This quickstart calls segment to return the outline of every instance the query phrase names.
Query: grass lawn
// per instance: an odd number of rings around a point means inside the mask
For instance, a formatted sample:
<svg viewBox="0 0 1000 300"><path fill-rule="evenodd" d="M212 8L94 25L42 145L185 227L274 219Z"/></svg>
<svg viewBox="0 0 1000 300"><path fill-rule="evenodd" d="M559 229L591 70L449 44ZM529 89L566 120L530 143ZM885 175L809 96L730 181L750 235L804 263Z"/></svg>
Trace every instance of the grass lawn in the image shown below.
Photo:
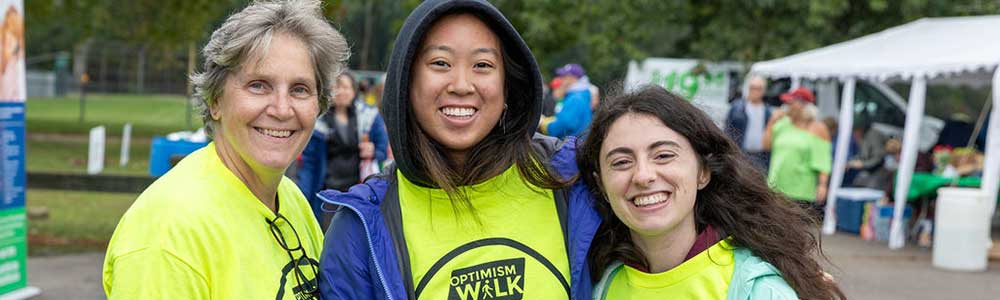
<svg viewBox="0 0 1000 300"><path fill-rule="evenodd" d="M88 143L80 139L60 139L34 138L29 134L26 147L26 170L37 172L68 173L85 173L87 168L88 148ZM119 163L121 147L119 140L107 142L105 146L105 168L103 173L108 174L133 175L148 175L151 140L145 139L137 140L133 139L130 148L129 161L126 166L120 168Z"/></svg>
<svg viewBox="0 0 1000 300"><path fill-rule="evenodd" d="M120 218L138 195L137 194L47 190L30 189L27 191L26 208L42 206L49 210L48 218L39 220L29 219L28 224L29 255L41 255L104 250Z"/></svg>
<svg viewBox="0 0 1000 300"><path fill-rule="evenodd" d="M176 95L97 94L87 94L85 123L78 122L79 106L79 95L51 98L32 98L27 100L26 123L27 129L26 170L31 171L74 173L84 173L86 169L89 129L101 125L106 126L108 141L105 146L105 174L147 175L151 137L189 129L186 124L186 97ZM124 167L119 167L120 141L122 129L125 123L132 123L133 129L129 163ZM192 114L192 127L201 127L200 117Z"/></svg>
<svg viewBox="0 0 1000 300"><path fill-rule="evenodd" d="M53 98L29 98L26 102L26 130L31 133L87 134L91 128L104 124L109 135L120 135L124 123L133 123L133 136L140 136L164 135L173 131L192 130L186 126L186 97L177 95L100 94L86 94L85 122L79 123L79 96L75 95ZM192 113L192 125L195 130L202 125L197 113Z"/></svg>

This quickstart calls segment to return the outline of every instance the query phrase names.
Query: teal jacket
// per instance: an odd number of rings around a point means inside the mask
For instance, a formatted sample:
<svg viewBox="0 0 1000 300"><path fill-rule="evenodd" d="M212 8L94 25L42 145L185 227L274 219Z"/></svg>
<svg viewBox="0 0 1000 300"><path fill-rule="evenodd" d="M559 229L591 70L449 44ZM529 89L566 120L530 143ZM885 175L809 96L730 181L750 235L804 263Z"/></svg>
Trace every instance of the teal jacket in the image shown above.
<svg viewBox="0 0 1000 300"><path fill-rule="evenodd" d="M734 257L735 263L733 277L729 286L727 300L791 300L798 299L796 292L788 285L774 266L752 254L750 250L741 247L734 250ZM592 295L594 300L605 300L607 289L610 285L613 277L624 266L620 261L608 267L605 271L600 281L596 284Z"/></svg>

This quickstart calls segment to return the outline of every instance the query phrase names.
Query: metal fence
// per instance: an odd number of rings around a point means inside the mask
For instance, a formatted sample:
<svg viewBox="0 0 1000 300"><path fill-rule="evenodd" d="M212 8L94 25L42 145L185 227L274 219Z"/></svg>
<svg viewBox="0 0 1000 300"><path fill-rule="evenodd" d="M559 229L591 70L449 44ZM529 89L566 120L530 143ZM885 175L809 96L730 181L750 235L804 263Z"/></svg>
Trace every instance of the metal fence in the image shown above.
<svg viewBox="0 0 1000 300"><path fill-rule="evenodd" d="M87 82L85 86L87 92L110 93L140 93L187 94L188 51L186 46L179 46L171 48L157 47L111 41L94 42L85 55L57 54L52 53L40 55L34 60L30 58L28 67L35 76L29 76L28 84L34 92L31 96L45 97L50 92L59 95L80 90L82 74L86 74ZM73 70L71 66L86 66L80 70ZM83 58L83 65L71 60Z"/></svg>

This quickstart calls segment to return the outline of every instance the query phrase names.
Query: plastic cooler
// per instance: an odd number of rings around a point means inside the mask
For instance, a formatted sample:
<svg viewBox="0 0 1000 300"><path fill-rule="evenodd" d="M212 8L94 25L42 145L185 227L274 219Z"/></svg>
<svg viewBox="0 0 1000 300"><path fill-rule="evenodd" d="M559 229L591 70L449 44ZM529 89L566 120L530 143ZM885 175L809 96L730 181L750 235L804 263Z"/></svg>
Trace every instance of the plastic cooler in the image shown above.
<svg viewBox="0 0 1000 300"><path fill-rule="evenodd" d="M874 227L875 229L875 239L881 241L889 241L891 222L894 215L894 204L888 204L886 205L882 205L876 206L877 210ZM912 215L912 208L907 204L904 209L902 223L905 227L909 222ZM909 231L904 230L904 234Z"/></svg>
<svg viewBox="0 0 1000 300"><path fill-rule="evenodd" d="M149 175L156 177L161 176L167 172L172 167L171 158L179 156L183 157L207 145L207 141L199 143L180 140L176 141L171 141L161 136L155 136L152 141L149 166Z"/></svg>
<svg viewBox="0 0 1000 300"><path fill-rule="evenodd" d="M877 201L883 197L884 191L866 188L842 188L837 192L836 212L837 230L855 234L859 233L862 222L865 204Z"/></svg>

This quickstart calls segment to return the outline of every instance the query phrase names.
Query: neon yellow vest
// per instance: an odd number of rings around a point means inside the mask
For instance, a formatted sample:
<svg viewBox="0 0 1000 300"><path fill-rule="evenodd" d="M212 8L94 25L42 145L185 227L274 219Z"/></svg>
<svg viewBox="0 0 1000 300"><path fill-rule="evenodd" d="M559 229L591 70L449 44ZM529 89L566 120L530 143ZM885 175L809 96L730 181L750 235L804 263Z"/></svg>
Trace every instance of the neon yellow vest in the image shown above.
<svg viewBox="0 0 1000 300"><path fill-rule="evenodd" d="M403 231L408 249L415 290L418 299L478 300L483 299L569 299L569 265L562 228L557 213L552 191L526 185L514 166L500 175L479 184L465 188L479 222L464 208L456 208L443 190L418 187L398 172L400 205L403 224Z"/></svg>

